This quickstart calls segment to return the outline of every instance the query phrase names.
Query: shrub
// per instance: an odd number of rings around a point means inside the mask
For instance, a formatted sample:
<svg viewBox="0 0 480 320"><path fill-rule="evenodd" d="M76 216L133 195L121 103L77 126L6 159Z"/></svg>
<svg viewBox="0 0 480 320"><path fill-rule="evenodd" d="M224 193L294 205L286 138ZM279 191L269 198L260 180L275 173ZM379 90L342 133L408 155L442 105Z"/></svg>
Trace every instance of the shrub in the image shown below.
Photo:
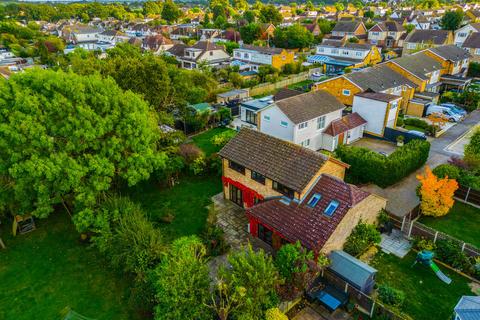
<svg viewBox="0 0 480 320"><path fill-rule="evenodd" d="M425 128L429 127L429 123L421 119L415 118L408 118L404 119L404 125L409 125L424 129L427 129Z"/></svg>
<svg viewBox="0 0 480 320"><path fill-rule="evenodd" d="M218 134L212 137L211 140L212 144L216 146L222 147L228 143L236 134L236 132L232 130L228 130Z"/></svg>
<svg viewBox="0 0 480 320"><path fill-rule="evenodd" d="M442 261L450 265L455 268L460 270L466 273L472 274L474 271L473 266L468 257L464 252L462 252L460 247L455 241L442 239L436 242L437 250L436 249L437 258Z"/></svg>
<svg viewBox="0 0 480 320"><path fill-rule="evenodd" d="M384 303L391 306L398 308L401 308L405 300L405 294L402 290L396 289L384 284L380 285L379 285L377 290L379 299Z"/></svg>
<svg viewBox="0 0 480 320"><path fill-rule="evenodd" d="M399 181L425 164L430 150L430 143L423 140L415 139L398 148L390 156L386 157L375 152L365 148L341 145L336 149L336 155L343 161L349 164L350 168L347 171L347 178L351 181L357 183L374 183L381 187L386 187Z"/></svg>
<svg viewBox="0 0 480 320"><path fill-rule="evenodd" d="M413 242L413 246L416 250L420 251L424 250L433 251L436 249L436 245L435 244L432 240L426 239L422 237L416 237Z"/></svg>
<svg viewBox="0 0 480 320"><path fill-rule="evenodd" d="M265 320L288 320L288 317L277 308L271 308L266 311Z"/></svg>
<svg viewBox="0 0 480 320"><path fill-rule="evenodd" d="M471 77L480 77L480 63L474 62L470 62L468 70L468 76Z"/></svg>
<svg viewBox="0 0 480 320"><path fill-rule="evenodd" d="M203 155L203 151L200 148L193 144L183 144L181 145L180 145L178 153L184 160L187 165L190 165L194 160Z"/></svg>
<svg viewBox="0 0 480 320"><path fill-rule="evenodd" d="M189 167L191 171L194 175L200 175L204 173L207 166L206 158L202 155L193 160Z"/></svg>
<svg viewBox="0 0 480 320"><path fill-rule="evenodd" d="M460 174L460 169L457 167L453 165L449 164L442 164L433 169L433 174L439 178L443 178L447 177L451 179L458 179L458 178Z"/></svg>
<svg viewBox="0 0 480 320"><path fill-rule="evenodd" d="M354 256L358 256L367 250L371 246L375 244L380 243L381 239L380 232L377 230L375 225L360 222L353 230L351 234L348 237L344 246L344 251Z"/></svg>
<svg viewBox="0 0 480 320"><path fill-rule="evenodd" d="M399 127L403 127L404 125L404 119L402 117L398 117L396 122L396 126Z"/></svg>

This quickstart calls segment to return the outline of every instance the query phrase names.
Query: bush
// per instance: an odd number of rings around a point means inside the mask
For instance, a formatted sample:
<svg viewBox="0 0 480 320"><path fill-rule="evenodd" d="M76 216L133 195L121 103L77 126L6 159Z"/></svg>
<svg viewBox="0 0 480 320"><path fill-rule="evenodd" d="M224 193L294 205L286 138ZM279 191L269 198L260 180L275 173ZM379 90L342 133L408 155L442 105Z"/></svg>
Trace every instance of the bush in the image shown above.
<svg viewBox="0 0 480 320"><path fill-rule="evenodd" d="M221 147L225 146L236 134L236 131L230 130L226 131L225 131L216 135L211 138L211 141L213 145Z"/></svg>
<svg viewBox="0 0 480 320"><path fill-rule="evenodd" d="M381 239L380 232L377 230L375 225L360 222L353 230L351 234L348 237L344 246L343 250L353 256L357 256L361 254L367 250L372 245L380 243Z"/></svg>
<svg viewBox="0 0 480 320"><path fill-rule="evenodd" d="M426 250L430 251L434 251L436 249L436 245L435 244L432 240L426 239L422 237L415 237L413 243L413 248L414 248L419 251Z"/></svg>
<svg viewBox="0 0 480 320"><path fill-rule="evenodd" d="M431 125L425 121L421 119L415 118L408 118L404 119L404 125L409 125L424 129L426 129Z"/></svg>
<svg viewBox="0 0 480 320"><path fill-rule="evenodd" d="M480 63L474 62L470 62L468 70L468 74L466 74L470 77L480 77Z"/></svg>
<svg viewBox="0 0 480 320"><path fill-rule="evenodd" d="M402 117L398 117L396 122L396 126L399 127L403 127L404 125L404 119Z"/></svg>
<svg viewBox="0 0 480 320"><path fill-rule="evenodd" d="M409 142L403 146L398 148L390 156L386 157L375 152L365 148L348 146L342 145L337 148L336 155L343 161L351 166L347 171L347 179L355 183L374 183L381 187L387 187L399 181L425 164L430 150L430 143L423 140L416 139Z"/></svg>
<svg viewBox="0 0 480 320"><path fill-rule="evenodd" d="M460 246L455 242L451 240L447 240L441 239L436 242L437 250L436 249L437 258L447 264L453 267L466 273L470 274L474 273L474 268L467 255L463 252L461 250Z"/></svg>
<svg viewBox="0 0 480 320"><path fill-rule="evenodd" d="M265 320L288 320L288 317L277 308L271 308L266 311Z"/></svg>
<svg viewBox="0 0 480 320"><path fill-rule="evenodd" d="M384 284L380 285L379 285L377 290L380 301L386 304L397 308L401 308L405 300L405 294L403 291L396 289Z"/></svg>
<svg viewBox="0 0 480 320"><path fill-rule="evenodd" d="M457 167L453 165L449 164L442 164L433 169L433 174L439 178L443 178L447 177L451 179L455 179L456 181L460 175L460 169Z"/></svg>
<svg viewBox="0 0 480 320"><path fill-rule="evenodd" d="M180 145L178 153L184 160L187 165L190 165L196 159L203 155L203 151L200 148L193 144L183 144L181 145Z"/></svg>
<svg viewBox="0 0 480 320"><path fill-rule="evenodd" d="M195 175L200 175L204 173L207 167L207 165L206 158L202 155L193 160L189 167L190 171Z"/></svg>

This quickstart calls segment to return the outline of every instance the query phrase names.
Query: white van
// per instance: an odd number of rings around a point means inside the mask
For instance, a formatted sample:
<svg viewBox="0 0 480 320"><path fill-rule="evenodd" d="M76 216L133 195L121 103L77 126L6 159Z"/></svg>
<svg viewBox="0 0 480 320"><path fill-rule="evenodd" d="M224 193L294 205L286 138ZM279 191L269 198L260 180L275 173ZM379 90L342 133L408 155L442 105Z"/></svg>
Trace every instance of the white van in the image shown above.
<svg viewBox="0 0 480 320"><path fill-rule="evenodd" d="M446 117L449 121L453 122L457 122L463 119L463 116L452 111L450 108L438 105L437 105L432 104L427 107L426 116L430 115L434 113L439 114L441 114Z"/></svg>

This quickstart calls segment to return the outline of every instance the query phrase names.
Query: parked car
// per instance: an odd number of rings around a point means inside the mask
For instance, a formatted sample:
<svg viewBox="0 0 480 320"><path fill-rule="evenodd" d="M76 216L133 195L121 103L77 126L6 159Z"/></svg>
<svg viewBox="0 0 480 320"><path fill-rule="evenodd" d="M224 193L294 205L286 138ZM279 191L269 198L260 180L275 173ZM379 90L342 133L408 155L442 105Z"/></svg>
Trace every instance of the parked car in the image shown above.
<svg viewBox="0 0 480 320"><path fill-rule="evenodd" d="M314 81L318 81L319 80L326 75L320 72L315 72L311 74L310 79L310 80Z"/></svg>
<svg viewBox="0 0 480 320"><path fill-rule="evenodd" d="M442 115L448 119L448 121L455 122L461 121L463 118L463 116L459 114L455 113L448 108L443 106L435 105L434 106L433 104L428 106L426 114L428 116L432 114L437 114Z"/></svg>
<svg viewBox="0 0 480 320"><path fill-rule="evenodd" d="M461 115L464 116L467 114L466 110L463 109L459 107L453 103L443 103L439 105L442 106L449 108L452 111Z"/></svg>
<svg viewBox="0 0 480 320"><path fill-rule="evenodd" d="M426 139L426 134L423 132L415 130L410 130L406 132L412 135L418 136L418 137Z"/></svg>

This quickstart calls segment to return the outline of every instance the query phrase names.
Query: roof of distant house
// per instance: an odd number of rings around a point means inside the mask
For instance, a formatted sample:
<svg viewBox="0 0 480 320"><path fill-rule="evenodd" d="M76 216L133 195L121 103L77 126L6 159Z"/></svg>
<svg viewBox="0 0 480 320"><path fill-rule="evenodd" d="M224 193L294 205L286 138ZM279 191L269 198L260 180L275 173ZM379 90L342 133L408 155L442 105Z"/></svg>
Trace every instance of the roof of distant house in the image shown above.
<svg viewBox="0 0 480 320"><path fill-rule="evenodd" d="M480 32L473 32L475 33L471 33L464 42L462 46L462 47L467 48L480 48Z"/></svg>
<svg viewBox="0 0 480 320"><path fill-rule="evenodd" d="M406 56L392 60L391 61L406 70L410 72L419 78L424 80L428 80L430 78L426 74L436 71L441 70L442 64L438 61L422 52L420 52L415 54Z"/></svg>
<svg viewBox="0 0 480 320"><path fill-rule="evenodd" d="M153 50L157 50L162 46L168 45L172 45L173 47L173 41L162 35L153 35L149 36L146 36L143 41L143 47Z"/></svg>
<svg viewBox="0 0 480 320"><path fill-rule="evenodd" d="M338 178L323 173L315 184L307 194L300 202L294 201L287 202L277 198L265 201L258 204L247 210L247 214L257 219L263 224L277 231L290 242L300 241L307 248L318 252L325 244L336 229L349 210L371 194L353 185L347 183ZM330 216L325 213L326 209L333 201L337 201L338 206ZM314 196L320 199L313 205L311 201Z"/></svg>
<svg viewBox="0 0 480 320"><path fill-rule="evenodd" d="M338 21L332 31L333 32L353 32L363 23L360 21Z"/></svg>
<svg viewBox="0 0 480 320"><path fill-rule="evenodd" d="M380 32L401 32L405 31L404 27L396 21L386 21L378 23L376 25L372 27L369 31Z"/></svg>
<svg viewBox="0 0 480 320"><path fill-rule="evenodd" d="M338 110L344 109L345 107L335 96L324 90L317 90L319 91L310 92L288 98L275 102L278 107L294 124L298 124Z"/></svg>
<svg viewBox="0 0 480 320"><path fill-rule="evenodd" d="M175 45L166 51L174 56L180 57L178 56L183 56L185 48L188 46L183 43L177 43L179 44L175 44Z"/></svg>
<svg viewBox="0 0 480 320"><path fill-rule="evenodd" d="M278 101L295 96L303 94L304 92L296 90L286 88L282 88L278 90L273 97L273 98L274 101Z"/></svg>
<svg viewBox="0 0 480 320"><path fill-rule="evenodd" d="M364 90L370 89L376 92L381 92L388 89L398 87L403 85L407 85L413 88L417 88L417 85L399 73L394 71L384 64L381 64L344 75L344 77L348 79L358 86Z"/></svg>
<svg viewBox="0 0 480 320"><path fill-rule="evenodd" d="M410 33L405 40L405 42L416 43L432 43L435 45L440 45L445 44L451 31L445 30L434 30L430 29L426 30L419 30L417 29Z"/></svg>
<svg viewBox="0 0 480 320"><path fill-rule="evenodd" d="M368 92L364 92L356 94L355 96L357 96L373 100L381 101L385 102L389 102L403 98L400 96L377 92L370 92L366 91Z"/></svg>
<svg viewBox="0 0 480 320"><path fill-rule="evenodd" d="M279 54L285 49L281 48L276 48L260 46L249 45L245 44L239 49L242 49L254 51L259 52L264 54L273 55Z"/></svg>
<svg viewBox="0 0 480 320"><path fill-rule="evenodd" d="M460 317L460 320L476 320L480 319L480 296L462 296L457 304L454 309L455 313Z"/></svg>
<svg viewBox="0 0 480 320"><path fill-rule="evenodd" d="M333 137L352 129L356 128L362 125L367 123L367 121L361 117L358 113L354 112L343 117L339 119L332 121L328 126L323 133L327 134Z"/></svg>
<svg viewBox="0 0 480 320"><path fill-rule="evenodd" d="M228 159L259 173L296 191L301 192L329 158L322 154L287 141L280 139L274 137L258 131L246 128L242 128L238 134L227 143L227 145L220 150L219 155L224 158Z"/></svg>
<svg viewBox="0 0 480 320"><path fill-rule="evenodd" d="M453 62L460 61L461 61L470 57L471 55L465 50L454 45L448 45L444 46L441 46L434 48L427 49L429 50L435 54L446 60L455 61Z"/></svg>

